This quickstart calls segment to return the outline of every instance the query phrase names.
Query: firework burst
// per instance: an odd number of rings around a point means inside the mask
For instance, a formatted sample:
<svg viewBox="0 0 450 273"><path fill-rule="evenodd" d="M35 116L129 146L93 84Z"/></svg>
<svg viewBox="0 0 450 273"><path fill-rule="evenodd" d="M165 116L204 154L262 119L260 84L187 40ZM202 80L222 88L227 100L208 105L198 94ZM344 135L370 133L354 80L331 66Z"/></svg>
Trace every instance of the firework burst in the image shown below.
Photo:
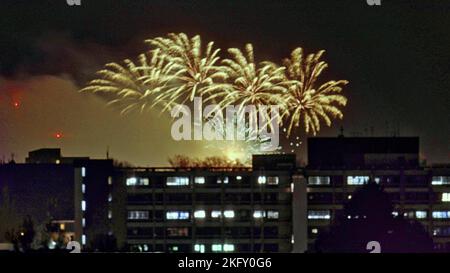
<svg viewBox="0 0 450 273"><path fill-rule="evenodd" d="M247 43L244 54L240 49L234 48L227 49L232 58L223 60L224 70L228 76L227 84L220 86L215 93L210 95L206 100L214 100L218 98L222 107L229 105L238 105L242 107L246 105L253 105L258 106L263 105L278 104L282 102L281 94L285 91L284 82L284 67L279 67L273 63L265 61L266 62L255 63L253 46Z"/></svg>
<svg viewBox="0 0 450 273"><path fill-rule="evenodd" d="M320 130L320 120L323 120L327 126L331 126L331 118L343 118L343 114L339 107L347 104L347 98L341 94L342 90L342 86L349 82L345 80L329 81L319 85L317 82L319 75L329 66L323 61L319 61L324 52L323 50L310 54L305 57L302 48L298 48L291 52L291 57L284 60L284 64L286 68L286 76L288 80L287 91L283 96L285 109L282 117L287 120L287 136L290 135L294 127L299 127L302 122L307 133L311 131L314 135Z"/></svg>
<svg viewBox="0 0 450 273"><path fill-rule="evenodd" d="M220 49L214 49L214 42L209 42L203 52L201 39L198 34L190 39L186 34L182 33L177 34L171 33L166 37L160 37L146 40L147 43L161 51L168 62L173 65L175 78L176 82L171 87L160 99L172 102L179 101L183 103L188 100L193 101L194 97L203 95L214 91L221 87L220 83L226 79L227 75L222 66L218 65L219 55Z"/></svg>
<svg viewBox="0 0 450 273"><path fill-rule="evenodd" d="M104 69L97 72L98 78L93 80L80 91L104 94L110 100L108 104L119 106L122 114L134 110L142 111L161 106L163 112L172 109L175 105L191 102L196 97L202 97L204 102L210 101L218 105L221 111L228 106L237 107L237 123L245 121L245 106L255 107L259 116L250 118L266 120L266 125L272 126L274 116L270 117L266 110L268 105L278 105L281 111L281 118L275 121L287 128L285 134L289 137L295 128L302 126L306 132L316 134L321 128L321 121L330 126L333 118L343 118L342 107L346 105L347 99L342 93L343 86L347 84L347 80L330 81L320 84L317 80L328 65L320 59L325 51L305 55L301 47L292 51L290 58L285 59L282 66L266 61L256 62L252 45L248 43L243 51L237 48L227 49L230 57L221 61L219 55L220 49L215 47L212 41L203 46L199 34L190 38L184 33L176 34L172 33L164 37L158 37L145 41L153 48L145 54L141 54L136 62L126 59L123 64L112 63L106 64ZM260 152L259 148L267 139L250 139L219 146L223 153L231 159L243 157L247 159L249 155ZM259 135L257 132L245 130L245 135ZM218 124L215 129L223 129L224 124Z"/></svg>
<svg viewBox="0 0 450 273"><path fill-rule="evenodd" d="M159 104L164 107L168 107L171 104L163 99L165 93L174 77L172 73L173 65L165 61L158 49L145 54L140 54L137 64L128 59L124 61L124 65L113 63L106 64L104 69L97 72L99 78L93 80L84 88L79 91L83 92L104 93L109 100L109 105L115 105L122 109L122 114L138 109L142 112L151 108Z"/></svg>

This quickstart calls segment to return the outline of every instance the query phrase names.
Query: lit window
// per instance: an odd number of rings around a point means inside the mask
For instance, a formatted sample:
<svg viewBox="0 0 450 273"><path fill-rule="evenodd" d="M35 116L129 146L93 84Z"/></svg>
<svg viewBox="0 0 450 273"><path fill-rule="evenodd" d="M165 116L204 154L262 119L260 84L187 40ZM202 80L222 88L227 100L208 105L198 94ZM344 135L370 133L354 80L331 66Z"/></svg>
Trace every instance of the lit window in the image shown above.
<svg viewBox="0 0 450 273"><path fill-rule="evenodd" d="M112 178L110 175L108 178L108 185L112 185Z"/></svg>
<svg viewBox="0 0 450 273"><path fill-rule="evenodd" d="M398 217L399 213L397 211L393 211L392 214L394 217Z"/></svg>
<svg viewBox="0 0 450 273"><path fill-rule="evenodd" d="M446 185L450 184L450 176L433 176L432 179L432 185Z"/></svg>
<svg viewBox="0 0 450 273"><path fill-rule="evenodd" d="M329 210L309 210L308 213L308 219L316 219L320 220L331 219L331 214Z"/></svg>
<svg viewBox="0 0 450 273"><path fill-rule="evenodd" d="M86 219L84 218L82 218L82 227L85 227L86 225Z"/></svg>
<svg viewBox="0 0 450 273"><path fill-rule="evenodd" d="M86 241L87 239L85 234L83 234L82 237L82 245L86 245Z"/></svg>
<svg viewBox="0 0 450 273"><path fill-rule="evenodd" d="M195 177L195 184L205 184L205 177Z"/></svg>
<svg viewBox="0 0 450 273"><path fill-rule="evenodd" d="M294 191L294 183L291 183L290 186L290 190L292 194Z"/></svg>
<svg viewBox="0 0 450 273"><path fill-rule="evenodd" d="M197 218L205 218L206 216L205 210L199 210L194 212L194 217Z"/></svg>
<svg viewBox="0 0 450 273"><path fill-rule="evenodd" d="M259 176L258 179L258 184L266 184L266 176Z"/></svg>
<svg viewBox="0 0 450 273"><path fill-rule="evenodd" d="M58 158L55 162L56 164L60 164L60 160Z"/></svg>
<svg viewBox="0 0 450 273"><path fill-rule="evenodd" d="M433 211L432 213L432 217L435 219L446 219L450 218L450 211Z"/></svg>
<svg viewBox="0 0 450 273"><path fill-rule="evenodd" d="M112 202L112 195L113 194L109 193L108 198L108 202Z"/></svg>
<svg viewBox="0 0 450 273"><path fill-rule="evenodd" d="M427 211L416 211L415 213L415 217L419 219L422 219L427 218Z"/></svg>
<svg viewBox="0 0 450 273"><path fill-rule="evenodd" d="M166 184L168 186L185 186L189 185L189 177L167 177Z"/></svg>
<svg viewBox="0 0 450 273"><path fill-rule="evenodd" d="M348 176L347 179L347 184L350 185L361 185L366 184L369 180L369 176Z"/></svg>
<svg viewBox="0 0 450 273"><path fill-rule="evenodd" d="M148 220L149 218L149 212L147 211L128 211L128 219L131 220Z"/></svg>
<svg viewBox="0 0 450 273"><path fill-rule="evenodd" d="M236 180L242 180L242 176L236 176Z"/></svg>
<svg viewBox="0 0 450 273"><path fill-rule="evenodd" d="M267 184L270 185L278 185L279 183L279 177L275 176L271 176L267 177Z"/></svg>
<svg viewBox="0 0 450 273"><path fill-rule="evenodd" d="M381 180L381 178L379 177L375 177L374 179L375 183L379 184Z"/></svg>
<svg viewBox="0 0 450 273"><path fill-rule="evenodd" d="M225 210L224 213L224 217L227 218L234 218L235 216L235 212L232 210Z"/></svg>
<svg viewBox="0 0 450 273"><path fill-rule="evenodd" d="M228 184L229 180L229 178L227 177L222 177L224 178L219 177L218 179L217 177L217 183L219 184L223 184L221 183L225 184Z"/></svg>
<svg viewBox="0 0 450 273"><path fill-rule="evenodd" d="M450 202L450 193L442 193L442 202Z"/></svg>
<svg viewBox="0 0 450 273"><path fill-rule="evenodd" d="M60 230L65 230L65 225L66 224L62 223L60 225Z"/></svg>
<svg viewBox="0 0 450 273"><path fill-rule="evenodd" d="M223 250L226 252L232 252L236 249L235 248L233 244L224 244L223 246Z"/></svg>
<svg viewBox="0 0 450 273"><path fill-rule="evenodd" d="M112 211L110 210L108 210L108 219L112 219Z"/></svg>
<svg viewBox="0 0 450 273"><path fill-rule="evenodd" d="M405 218L413 219L415 216L415 215L414 211L409 211L411 212L404 212L403 215Z"/></svg>
<svg viewBox="0 0 450 273"><path fill-rule="evenodd" d="M83 167L81 169L81 175L82 177L86 177L86 169L87 168Z"/></svg>
<svg viewBox="0 0 450 273"><path fill-rule="evenodd" d="M170 212L166 212L166 219L169 220L184 220L189 219L189 212L187 211L168 211Z"/></svg>
<svg viewBox="0 0 450 273"><path fill-rule="evenodd" d="M127 178L126 181L126 185L129 186L133 186L137 185L137 178L135 177L130 177L132 178Z"/></svg>
<svg viewBox="0 0 450 273"><path fill-rule="evenodd" d="M265 217L266 213L265 215L265 211L260 210L256 210L255 212L254 210L253 217L256 218L261 218Z"/></svg>
<svg viewBox="0 0 450 273"><path fill-rule="evenodd" d="M220 244L213 244L212 247L212 251L215 252L221 252L222 250L222 245Z"/></svg>
<svg viewBox="0 0 450 273"><path fill-rule="evenodd" d="M214 218L218 218L222 216L222 212L218 210L213 210L211 213L211 217Z"/></svg>
<svg viewBox="0 0 450 273"><path fill-rule="evenodd" d="M86 202L87 201L83 200L82 199L81 206L82 211L86 211Z"/></svg>
<svg viewBox="0 0 450 273"><path fill-rule="evenodd" d="M318 234L318 229L316 228L314 228L311 230L312 234Z"/></svg>
<svg viewBox="0 0 450 273"><path fill-rule="evenodd" d="M308 184L311 185L330 185L330 177L328 176L311 176L309 177L308 178Z"/></svg>
<svg viewBox="0 0 450 273"><path fill-rule="evenodd" d="M141 178L131 177L126 179L126 185L129 186L148 186L149 184L149 178Z"/></svg>
<svg viewBox="0 0 450 273"><path fill-rule="evenodd" d="M140 178L139 181L139 185L146 186L150 185L149 184L149 178Z"/></svg>
<svg viewBox="0 0 450 273"><path fill-rule="evenodd" d="M270 210L268 211L267 212L267 218L270 219L278 219L279 217L279 213L278 211Z"/></svg>
<svg viewBox="0 0 450 273"><path fill-rule="evenodd" d="M205 253L205 245L203 244L195 244L194 247L194 251L196 252Z"/></svg>
<svg viewBox="0 0 450 273"><path fill-rule="evenodd" d="M85 184L82 184L82 192L84 195L86 188Z"/></svg>
<svg viewBox="0 0 450 273"><path fill-rule="evenodd" d="M352 199L352 195L350 194L348 194L347 197L348 200L351 200Z"/></svg>

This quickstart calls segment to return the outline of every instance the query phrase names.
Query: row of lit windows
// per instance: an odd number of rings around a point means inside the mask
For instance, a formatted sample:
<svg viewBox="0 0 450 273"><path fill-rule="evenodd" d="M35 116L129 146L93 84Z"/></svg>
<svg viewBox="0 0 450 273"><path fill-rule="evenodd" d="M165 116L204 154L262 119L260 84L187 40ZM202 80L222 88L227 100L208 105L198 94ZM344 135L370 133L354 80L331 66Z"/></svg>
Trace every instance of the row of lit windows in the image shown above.
<svg viewBox="0 0 450 273"><path fill-rule="evenodd" d="M273 219L279 219L279 212L275 210L255 210L253 213L253 218L258 219L262 218ZM166 211L166 220L186 220L190 219L190 211ZM149 211L132 210L134 211L128 211L128 220L147 220L150 218ZM234 210L223 210L225 211L217 210L212 210L210 213L211 218L234 218L235 214ZM195 210L194 213L194 218L198 219L202 219L206 218L207 214L205 210Z"/></svg>
<svg viewBox="0 0 450 273"><path fill-rule="evenodd" d="M308 219L313 220L326 220L331 219L331 211L329 210L308 210Z"/></svg>
<svg viewBox="0 0 450 273"><path fill-rule="evenodd" d="M311 185L329 185L331 184L331 180L330 176L312 176L308 177L308 184ZM369 176L347 176L347 181L346 181L348 185L360 185L367 184L370 178ZM432 185L450 185L450 176L433 176L431 181ZM380 177L375 177L374 180L377 183L381 182L380 181Z"/></svg>
<svg viewBox="0 0 450 273"><path fill-rule="evenodd" d="M330 185L331 183L331 178L328 176L312 176L308 177L308 184L311 185ZM347 176L347 184L350 185L362 185L368 183L368 182L370 178L369 176Z"/></svg>
<svg viewBox="0 0 450 273"><path fill-rule="evenodd" d="M415 210L417 211L412 211L404 212L403 215L404 218L415 219L413 218L420 219L426 219L428 216L428 212L424 210ZM394 217L398 217L399 216L399 212L395 211L391 213Z"/></svg>
<svg viewBox="0 0 450 273"><path fill-rule="evenodd" d="M331 219L331 211L329 210L309 210L308 213L308 219L313 220L327 220ZM427 211L423 210L418 210L416 211L404 212L403 215L404 217L409 218L425 219L428 215ZM450 219L450 211L433 211L432 214L432 218L435 219ZM394 210L393 215L393 216L397 216L400 214ZM350 220L353 216L347 216ZM354 217L352 218L356 218L358 217Z"/></svg>
<svg viewBox="0 0 450 273"><path fill-rule="evenodd" d="M187 244L169 244L171 245L158 244L154 245L150 244L146 244L130 245L130 250L134 252L160 252L164 251L173 252L189 252L192 250L197 253L214 252L228 252L228 253L237 251L242 252L258 252L262 251L267 252L278 252L278 244L268 243L270 244L243 244L221 243L217 242L212 244L197 243L193 245ZM254 265L250 264L251 268Z"/></svg>
<svg viewBox="0 0 450 273"><path fill-rule="evenodd" d="M432 214L432 218L437 219L450 219L450 211L433 211Z"/></svg>
<svg viewBox="0 0 450 273"><path fill-rule="evenodd" d="M212 244L211 247L211 251L214 252L234 252L235 250L235 245L233 244ZM206 249L206 245L204 244L195 244L194 247L194 252L203 253L205 253ZM144 245L140 245L136 246L137 250L141 252L145 252L149 251L149 246L145 244ZM179 251L179 247L175 245L173 245L168 247L170 251L174 252L178 252Z"/></svg>
<svg viewBox="0 0 450 273"><path fill-rule="evenodd" d="M212 244L211 247L211 251L214 252L234 252L235 250L235 245L233 244ZM205 251L205 245L203 244L196 244L194 247L194 251L197 252L204 253Z"/></svg>
<svg viewBox="0 0 450 273"><path fill-rule="evenodd" d="M450 185L450 176L433 176L432 179L432 185Z"/></svg>
<svg viewBox="0 0 450 273"><path fill-rule="evenodd" d="M179 176L175 177L166 177L166 186L187 186L191 183L189 177L185 176ZM143 178L131 177L126 179L126 186L148 186L150 182L148 178ZM279 178L276 176L258 176L257 180L258 184L277 185L279 184ZM216 181L217 184L229 184L229 177L219 177ZM207 178L203 177L194 177L194 184L205 184ZM236 180L238 181L242 180L242 176L236 176Z"/></svg>

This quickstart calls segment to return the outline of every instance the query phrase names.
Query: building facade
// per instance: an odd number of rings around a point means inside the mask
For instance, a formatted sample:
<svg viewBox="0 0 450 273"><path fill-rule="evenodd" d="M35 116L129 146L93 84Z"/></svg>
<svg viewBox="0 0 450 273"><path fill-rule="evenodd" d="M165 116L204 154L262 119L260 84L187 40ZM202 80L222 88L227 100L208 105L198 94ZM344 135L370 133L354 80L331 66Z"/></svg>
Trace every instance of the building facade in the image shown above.
<svg viewBox="0 0 450 273"><path fill-rule="evenodd" d="M437 251L450 251L450 165L420 165L418 138L350 138L341 136L334 138L309 138L308 143L308 166L297 167L295 155L254 155L251 168L138 168L118 166L111 160L94 160L87 158L70 158L61 156L59 149L45 149L31 152L25 164L0 164L0 187L12 197L20 217L31 215L41 224L52 221L68 231L73 239L79 241L85 250L107 250L113 248L122 251L159 252L297 252L314 251L314 242L318 235L329 227L358 188L370 181L381 184L389 195L394 207L393 215L421 222L433 239Z"/></svg>
<svg viewBox="0 0 450 273"><path fill-rule="evenodd" d="M306 204L303 208L293 205L292 193L295 185L305 184L298 179L293 181L294 164L285 164L276 170L267 167L266 162L255 160L258 165L251 168L213 168L201 169L150 168L144 169L130 168L118 169L113 183L114 190L112 218L117 217L115 224L116 229L115 234L120 245L126 245L129 251L159 252L294 252L294 237L293 217L304 215L303 226L305 226L306 214ZM297 234L297 249L305 251L306 245L306 229L303 237Z"/></svg>
<svg viewBox="0 0 450 273"><path fill-rule="evenodd" d="M381 184L389 195L394 207L394 215L421 222L433 239L436 251L450 251L450 165L437 165L424 167L419 164L419 138L350 138L338 137L336 138L315 138L308 141L309 164L303 172L307 182L308 191L307 195L308 209L308 245L310 250L314 250L314 242L320 232L328 228L332 221L337 218L345 203L351 199L354 192L358 187L371 181Z"/></svg>

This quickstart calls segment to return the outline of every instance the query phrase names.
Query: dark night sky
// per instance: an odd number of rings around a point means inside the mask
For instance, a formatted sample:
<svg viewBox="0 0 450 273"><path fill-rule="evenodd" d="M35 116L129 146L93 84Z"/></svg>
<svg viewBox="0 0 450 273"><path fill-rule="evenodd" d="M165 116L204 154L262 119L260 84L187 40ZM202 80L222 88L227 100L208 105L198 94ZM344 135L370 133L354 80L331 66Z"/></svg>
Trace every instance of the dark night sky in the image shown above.
<svg viewBox="0 0 450 273"><path fill-rule="evenodd" d="M67 154L102 156L107 145L122 159L141 164L162 164L169 154L174 153L169 144L150 150L142 149L142 145L154 144L153 140L143 140L141 135L155 131L155 127L141 128L145 119L136 116L132 122L119 118L111 111L99 108L100 102L84 98L76 92L104 63L135 56L147 48L141 41L145 38L164 35L168 32L185 32L189 34L200 34L204 40L213 40L220 48L241 47L248 41L254 44L257 58L278 61L289 54L294 47L301 46L309 52L325 48L329 68L323 78L346 79L351 83L344 89L350 103L344 110L344 120L335 122L332 127L321 131L319 136L335 136L342 124L346 135L370 135L372 126L374 135L392 135L395 128L404 136L421 136L421 154L431 162L449 162L450 111L450 1L382 1L382 7L369 7L364 0L306 1L206 1L82 0L82 7L68 7L64 0L40 1L2 0L0 4L0 93L0 146L0 155L14 152L23 158L27 150L47 146L62 146ZM27 102L26 97L32 98L27 117L25 104L22 113L11 110L11 101L18 99ZM67 142L56 142L39 130L47 130L50 135L62 127L68 136ZM35 114L44 108L62 111ZM100 126L104 131L84 133ZM123 133L127 129L135 134ZM192 146L187 152L198 149ZM65 91L72 94L60 95Z"/></svg>

